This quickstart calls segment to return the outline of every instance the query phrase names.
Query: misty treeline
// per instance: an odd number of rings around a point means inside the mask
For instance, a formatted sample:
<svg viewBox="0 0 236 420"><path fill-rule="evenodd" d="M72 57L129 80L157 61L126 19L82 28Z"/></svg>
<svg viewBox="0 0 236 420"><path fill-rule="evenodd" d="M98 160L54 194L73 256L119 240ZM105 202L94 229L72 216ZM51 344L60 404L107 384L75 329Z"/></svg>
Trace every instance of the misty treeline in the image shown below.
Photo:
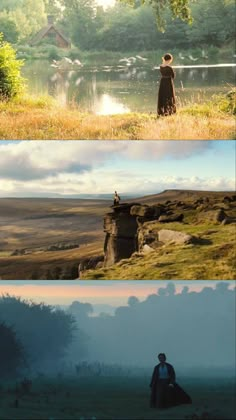
<svg viewBox="0 0 236 420"><path fill-rule="evenodd" d="M82 50L133 51L172 49L197 48L201 49L205 46L220 47L234 41L235 33L235 7L234 0L162 0L148 1L143 5L141 0L128 1L130 0L117 1L115 7L104 9L93 0L1 0L0 9L0 29L4 34L6 40L16 44L23 44L29 42L30 38L47 23L47 14L54 14L58 26L71 39L74 46ZM191 10L192 23L189 23L188 8L188 2ZM161 31L165 21L165 32ZM159 18L159 28L157 24L157 14Z"/></svg>
<svg viewBox="0 0 236 420"><path fill-rule="evenodd" d="M94 317L92 304L75 301L65 310L42 304L38 304L7 295L0 297L0 328L1 338L0 361L0 376L13 376L22 373L43 372L52 373L61 371L76 374L76 365L78 371L99 372L104 375L108 366L116 366L148 368L157 362L156 355L160 352L167 352L168 359L178 367L178 371L196 368L212 368L212 373L220 374L220 368L233 372L235 352L235 289L230 289L228 283L219 281L214 288L205 286L201 292L189 291L188 286L183 286L182 291L176 294L175 283L168 283L166 287L159 288L156 294L149 295L143 302L135 296L129 297L127 305L118 307L113 316L103 313Z"/></svg>
<svg viewBox="0 0 236 420"><path fill-rule="evenodd" d="M230 289L228 283L224 282L217 283L215 289L205 286L201 292L189 291L188 286L183 286L181 293L176 293L175 284L170 282L166 287L159 288L156 294L149 295L144 301L139 301L136 296L131 296L128 301L128 306L122 306L117 308L114 315L101 314L97 317L92 317L93 307L77 302L73 302L68 311L74 316L79 326L89 336L88 360L98 360L105 363L118 363L136 366L150 366L158 361L156 355L160 352L166 352L169 358L173 363L182 368L193 368L215 366L225 368L234 366L235 350L235 290ZM71 360L76 360L78 339L76 337L70 350Z"/></svg>
<svg viewBox="0 0 236 420"><path fill-rule="evenodd" d="M50 370L50 365L55 363L55 361L61 360L65 357L67 348L71 343L76 330L77 340L81 341L81 346L84 339L84 334L77 329L73 316L61 310L42 303L39 304L9 295L3 295L0 299L0 334L1 338L0 355L0 376L13 376L22 371L26 372L30 369L46 369Z"/></svg>

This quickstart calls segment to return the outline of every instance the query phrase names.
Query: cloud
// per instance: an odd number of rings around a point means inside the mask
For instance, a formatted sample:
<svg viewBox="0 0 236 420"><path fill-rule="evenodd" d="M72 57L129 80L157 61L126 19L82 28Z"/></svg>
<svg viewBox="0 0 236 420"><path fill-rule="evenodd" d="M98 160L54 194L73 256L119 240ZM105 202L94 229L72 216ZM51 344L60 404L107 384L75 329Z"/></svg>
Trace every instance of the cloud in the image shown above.
<svg viewBox="0 0 236 420"><path fill-rule="evenodd" d="M123 141L119 142L101 141L53 141L49 142L39 141L30 142L26 141L15 143L0 144L0 177L7 179L13 179L24 180L45 178L56 175L63 172L70 173L81 173L99 165L103 165L108 161L112 160L121 162L128 159L132 161L143 160L158 160L166 158L176 158L178 159L187 158L195 154L201 153L211 147L211 142L164 142L160 141L156 142L131 142Z"/></svg>
<svg viewBox="0 0 236 420"><path fill-rule="evenodd" d="M1 196L12 195L46 195L57 194L72 195L84 193L110 193L117 189L121 193L131 193L139 195L159 192L165 189L177 188L181 189L234 190L234 180L231 174L234 163L233 154L227 152L227 166L224 170L220 163L225 161L223 155L216 156L215 152L219 144L222 144L222 149L227 151L228 142L185 141L46 141L22 141L18 142L0 142L0 162Z"/></svg>

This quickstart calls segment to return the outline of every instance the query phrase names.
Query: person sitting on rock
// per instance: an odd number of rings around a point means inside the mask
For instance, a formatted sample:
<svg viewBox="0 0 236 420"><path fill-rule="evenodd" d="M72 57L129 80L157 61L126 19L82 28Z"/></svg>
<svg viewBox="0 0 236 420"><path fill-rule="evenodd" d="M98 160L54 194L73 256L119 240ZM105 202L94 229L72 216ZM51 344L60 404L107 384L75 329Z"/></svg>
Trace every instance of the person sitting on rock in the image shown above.
<svg viewBox="0 0 236 420"><path fill-rule="evenodd" d="M116 193L118 192L116 190L114 196L114 200L113 204L115 205L119 205L120 200L121 200L120 196Z"/></svg>

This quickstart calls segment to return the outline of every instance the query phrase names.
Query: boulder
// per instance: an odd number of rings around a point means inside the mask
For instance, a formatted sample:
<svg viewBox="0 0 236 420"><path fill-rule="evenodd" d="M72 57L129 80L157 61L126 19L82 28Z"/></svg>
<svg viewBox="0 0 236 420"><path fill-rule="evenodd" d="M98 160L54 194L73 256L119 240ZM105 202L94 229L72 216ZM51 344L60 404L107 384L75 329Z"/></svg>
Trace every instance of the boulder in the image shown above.
<svg viewBox="0 0 236 420"><path fill-rule="evenodd" d="M142 249L142 251L144 254L148 254L155 251L154 250L153 248L146 244L145 244Z"/></svg>
<svg viewBox="0 0 236 420"><path fill-rule="evenodd" d="M162 223L166 223L177 222L175 221L179 222L182 222L184 218L184 215L181 213L182 214L165 215L161 215L158 219L159 222Z"/></svg>
<svg viewBox="0 0 236 420"><path fill-rule="evenodd" d="M195 238L191 235L183 232L180 232L172 230L165 229L161 229L158 233L158 237L159 241L164 243L168 243L172 242L173 243L182 245L183 244L188 244L193 243L195 242Z"/></svg>
<svg viewBox="0 0 236 420"><path fill-rule="evenodd" d="M223 209L219 209L217 210L205 211L200 213L198 218L200 221L204 220L213 223L221 223L227 216L224 210Z"/></svg>
<svg viewBox="0 0 236 420"><path fill-rule="evenodd" d="M227 216L222 222L222 225L233 224L231 223L236 223L236 217L231 217Z"/></svg>

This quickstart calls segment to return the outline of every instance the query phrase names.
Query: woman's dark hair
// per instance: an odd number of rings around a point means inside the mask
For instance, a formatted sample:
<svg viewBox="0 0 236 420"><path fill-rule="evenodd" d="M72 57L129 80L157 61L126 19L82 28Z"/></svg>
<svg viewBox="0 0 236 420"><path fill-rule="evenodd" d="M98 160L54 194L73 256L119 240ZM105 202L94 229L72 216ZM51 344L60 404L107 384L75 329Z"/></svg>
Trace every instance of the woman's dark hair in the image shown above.
<svg viewBox="0 0 236 420"><path fill-rule="evenodd" d="M166 356L165 353L159 353L158 355L158 359L160 356L164 357L165 361L166 360Z"/></svg>
<svg viewBox="0 0 236 420"><path fill-rule="evenodd" d="M169 53L165 54L164 57L165 61L169 61L169 60L173 59L173 56Z"/></svg>

